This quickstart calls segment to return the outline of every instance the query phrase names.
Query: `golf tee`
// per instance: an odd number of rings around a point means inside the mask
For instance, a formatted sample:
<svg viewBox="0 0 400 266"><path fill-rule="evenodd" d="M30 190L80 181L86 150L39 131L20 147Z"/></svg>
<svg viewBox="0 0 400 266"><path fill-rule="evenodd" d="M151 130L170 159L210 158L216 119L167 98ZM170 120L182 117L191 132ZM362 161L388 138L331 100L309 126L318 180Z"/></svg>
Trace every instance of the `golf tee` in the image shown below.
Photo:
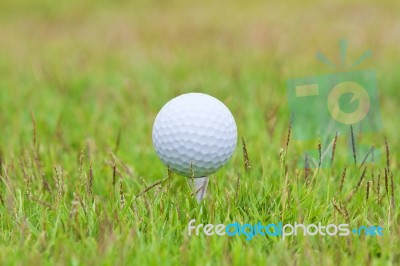
<svg viewBox="0 0 400 266"><path fill-rule="evenodd" d="M206 176L204 177L194 178L189 182L192 184L196 198L199 204L202 201L206 194L208 183L209 178Z"/></svg>

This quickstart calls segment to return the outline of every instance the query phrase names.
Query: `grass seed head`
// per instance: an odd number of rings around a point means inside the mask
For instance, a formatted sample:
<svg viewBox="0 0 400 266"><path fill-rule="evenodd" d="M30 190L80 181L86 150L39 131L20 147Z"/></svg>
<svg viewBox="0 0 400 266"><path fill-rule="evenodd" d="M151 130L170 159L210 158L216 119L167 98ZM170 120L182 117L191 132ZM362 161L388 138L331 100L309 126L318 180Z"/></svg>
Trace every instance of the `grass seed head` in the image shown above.
<svg viewBox="0 0 400 266"><path fill-rule="evenodd" d="M393 209L395 209L395 194L394 192L395 188L394 183L394 179L393 172L391 172L391 204Z"/></svg>
<svg viewBox="0 0 400 266"><path fill-rule="evenodd" d="M112 167L113 171L112 176L112 185L114 189L116 182L116 163L114 163Z"/></svg>
<svg viewBox="0 0 400 266"><path fill-rule="evenodd" d="M379 172L377 179L377 183L376 187L377 191L376 190L377 198L377 203L379 204L381 200L380 195L380 182L381 176Z"/></svg>
<svg viewBox="0 0 400 266"><path fill-rule="evenodd" d="M241 179L240 172L238 175L236 187L236 190L235 197L237 201L239 197L240 181L240 177Z"/></svg>
<svg viewBox="0 0 400 266"><path fill-rule="evenodd" d="M386 136L385 138L385 142L386 154L386 167L388 170L389 172L390 166L390 152L389 147Z"/></svg>
<svg viewBox="0 0 400 266"><path fill-rule="evenodd" d="M244 139L243 137L241 138L242 142L243 153L244 161L244 165L245 171L249 172L251 168L248 154L246 144Z"/></svg>
<svg viewBox="0 0 400 266"><path fill-rule="evenodd" d="M87 191L90 196L93 196L93 173L92 164L90 164L89 173L88 180L88 184Z"/></svg>
<svg viewBox="0 0 400 266"><path fill-rule="evenodd" d="M289 124L287 137L286 144L286 150L287 152L290 142L291 134L294 118L294 113L291 113L290 122Z"/></svg>
<svg viewBox="0 0 400 266"><path fill-rule="evenodd" d="M319 159L318 163L318 167L321 167L322 161L322 146L320 136L318 139L318 159Z"/></svg>
<svg viewBox="0 0 400 266"><path fill-rule="evenodd" d="M121 179L120 184L120 203L121 209L123 209L125 205L125 197L123 189L123 183Z"/></svg>
<svg viewBox="0 0 400 266"><path fill-rule="evenodd" d="M342 192L343 188L346 175L347 169L348 168L344 167L341 177L339 191Z"/></svg>
<svg viewBox="0 0 400 266"><path fill-rule="evenodd" d="M364 178L366 173L367 167L365 167L362 173L358 182L355 190L357 191L357 190L360 186Z"/></svg>
<svg viewBox="0 0 400 266"><path fill-rule="evenodd" d="M336 131L335 137L334 137L332 150L331 161L331 166L332 166L334 161L336 149L338 137L338 131Z"/></svg>
<svg viewBox="0 0 400 266"><path fill-rule="evenodd" d="M304 165L305 179L306 183L308 183L310 172L310 168L309 159L307 153L305 153L305 167Z"/></svg>
<svg viewBox="0 0 400 266"><path fill-rule="evenodd" d="M350 125L351 133L351 140L353 155L354 163L357 164L356 146L354 132L353 127L354 126Z"/></svg>
<svg viewBox="0 0 400 266"><path fill-rule="evenodd" d="M389 171L386 167L384 171L385 171L384 179L385 183L385 189L388 196L389 194L389 183L388 179Z"/></svg>
<svg viewBox="0 0 400 266"><path fill-rule="evenodd" d="M370 181L367 182L366 191L366 201L368 201L369 197L370 190L370 186L372 182Z"/></svg>

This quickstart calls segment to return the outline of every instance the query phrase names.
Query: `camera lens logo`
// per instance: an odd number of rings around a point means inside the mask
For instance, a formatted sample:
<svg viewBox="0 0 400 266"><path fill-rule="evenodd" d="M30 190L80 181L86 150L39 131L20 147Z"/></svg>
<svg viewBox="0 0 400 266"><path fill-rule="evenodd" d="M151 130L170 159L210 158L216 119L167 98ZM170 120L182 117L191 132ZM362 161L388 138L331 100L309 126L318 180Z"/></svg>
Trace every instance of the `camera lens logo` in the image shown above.
<svg viewBox="0 0 400 266"><path fill-rule="evenodd" d="M328 96L327 105L329 111L333 119L341 123L349 125L358 123L359 122L366 117L370 109L370 98L368 92L359 83L353 82L348 81L346 82L342 82L335 86L330 92ZM341 97L346 94L352 94L352 97L349 103L358 102L358 108L353 112L348 113L342 110L339 103Z"/></svg>
<svg viewBox="0 0 400 266"><path fill-rule="evenodd" d="M346 68L346 55L347 43L343 40L340 44L341 56L341 64L339 68L322 54L317 52L317 58L327 65L340 70L339 72L317 76L291 79L287 81L288 102L291 114L295 116L292 128L292 134L294 142L301 143L304 153L301 158L306 158L307 162L300 158L300 166L313 168L322 167L330 167L329 159L323 160L326 155L331 153L333 145L332 141L339 135L349 139L351 130L356 137L362 134L363 138L357 138L358 144L356 148L360 158L364 157L375 143L361 143L366 140L365 136L369 136L381 129L381 125L376 76L374 70L354 70L371 54L370 50L366 52L348 68ZM321 142L322 151L317 149L316 142ZM365 163L372 162L374 155L373 155ZM356 156L351 156L347 158L354 158L356 164ZM379 157L379 151L377 151L377 157ZM349 153L354 151L348 149Z"/></svg>

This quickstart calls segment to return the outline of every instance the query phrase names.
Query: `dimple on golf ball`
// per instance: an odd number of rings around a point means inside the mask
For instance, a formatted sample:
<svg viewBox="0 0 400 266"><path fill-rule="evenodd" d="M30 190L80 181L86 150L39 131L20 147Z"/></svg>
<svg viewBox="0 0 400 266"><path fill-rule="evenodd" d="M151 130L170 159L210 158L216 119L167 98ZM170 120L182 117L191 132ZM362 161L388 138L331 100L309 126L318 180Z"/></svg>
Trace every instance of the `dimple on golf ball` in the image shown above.
<svg viewBox="0 0 400 266"><path fill-rule="evenodd" d="M200 177L207 176L215 172L223 166L231 157L236 147L237 141L237 128L234 118L228 108L219 100L209 95L200 93L187 93L179 96L171 100L163 106L154 121L152 136L154 147L161 161L173 171L182 175L189 177Z"/></svg>

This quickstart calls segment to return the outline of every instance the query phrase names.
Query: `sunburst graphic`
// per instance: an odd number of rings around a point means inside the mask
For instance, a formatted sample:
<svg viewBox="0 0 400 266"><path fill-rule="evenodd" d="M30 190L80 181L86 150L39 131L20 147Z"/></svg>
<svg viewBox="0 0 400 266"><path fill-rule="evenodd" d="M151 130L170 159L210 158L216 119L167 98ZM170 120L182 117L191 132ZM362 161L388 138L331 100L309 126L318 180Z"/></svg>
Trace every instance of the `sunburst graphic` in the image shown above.
<svg viewBox="0 0 400 266"><path fill-rule="evenodd" d="M328 66L335 70L340 69L351 69L355 68L363 62L368 58L372 56L372 54L371 50L367 50L352 64L347 68L347 50L348 44L347 40L343 39L342 38L339 42L340 56L340 64L339 66L331 61L329 58L322 53L318 51L316 54L316 58L323 63Z"/></svg>

